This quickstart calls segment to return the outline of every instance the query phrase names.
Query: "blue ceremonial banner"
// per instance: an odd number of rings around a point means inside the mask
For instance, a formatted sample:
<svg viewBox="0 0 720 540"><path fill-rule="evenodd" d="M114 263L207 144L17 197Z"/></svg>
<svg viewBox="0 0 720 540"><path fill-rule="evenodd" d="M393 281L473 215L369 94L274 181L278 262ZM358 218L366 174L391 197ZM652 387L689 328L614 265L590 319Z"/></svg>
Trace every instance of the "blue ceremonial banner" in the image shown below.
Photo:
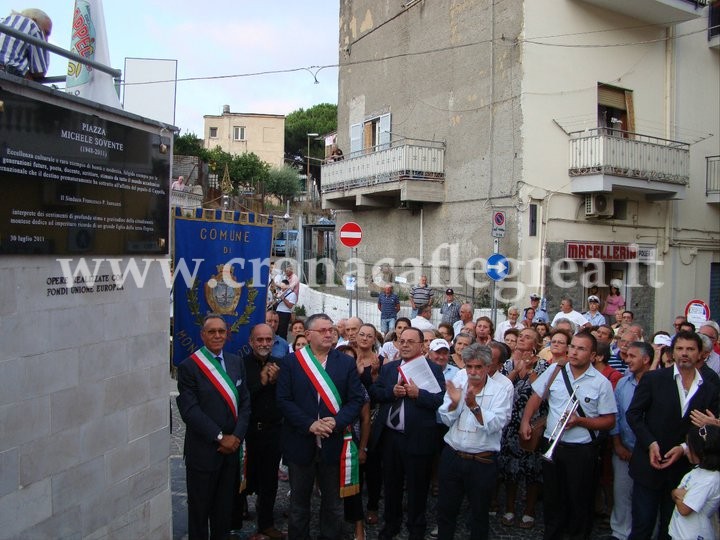
<svg viewBox="0 0 720 540"><path fill-rule="evenodd" d="M174 218L173 293L173 364L177 365L202 346L200 332L203 318L210 313L222 314L230 331L229 339L225 349L235 354L248 343L250 329L256 324L264 322L272 235L272 217L245 212L200 209L186 210L175 208Z"/></svg>

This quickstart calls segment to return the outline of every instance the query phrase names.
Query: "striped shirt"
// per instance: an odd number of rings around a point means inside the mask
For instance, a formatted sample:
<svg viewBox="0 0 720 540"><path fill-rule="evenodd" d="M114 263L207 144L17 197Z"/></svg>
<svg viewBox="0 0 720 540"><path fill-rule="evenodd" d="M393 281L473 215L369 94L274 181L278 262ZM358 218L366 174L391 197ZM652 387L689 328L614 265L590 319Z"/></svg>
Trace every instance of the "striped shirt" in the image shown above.
<svg viewBox="0 0 720 540"><path fill-rule="evenodd" d="M431 303L434 292L430 287L426 286L414 285L411 290L411 297L416 307L417 308Z"/></svg>
<svg viewBox="0 0 720 540"><path fill-rule="evenodd" d="M4 65L7 71L25 76L29 74L43 76L47 72L49 64L49 53L45 50L15 37L0 32L0 65ZM46 40L43 32L33 20L14 12L3 20L3 24L37 39Z"/></svg>

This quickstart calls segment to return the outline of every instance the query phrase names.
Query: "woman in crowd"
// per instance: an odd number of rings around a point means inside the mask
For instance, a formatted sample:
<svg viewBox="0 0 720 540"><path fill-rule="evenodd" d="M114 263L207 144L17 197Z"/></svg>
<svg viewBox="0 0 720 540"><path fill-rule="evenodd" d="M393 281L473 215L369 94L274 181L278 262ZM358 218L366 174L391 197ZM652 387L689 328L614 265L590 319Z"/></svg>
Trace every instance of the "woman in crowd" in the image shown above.
<svg viewBox="0 0 720 540"><path fill-rule="evenodd" d="M508 348L511 354L515 350L520 332L517 328L512 328L507 330L504 334L504 343Z"/></svg>
<svg viewBox="0 0 720 540"><path fill-rule="evenodd" d="M533 320L536 313L535 309L531 307L527 307L524 312L524 316L520 323L522 327L527 328L533 328Z"/></svg>
<svg viewBox="0 0 720 540"><path fill-rule="evenodd" d="M440 323L438 326L438 331L443 339L445 339L448 343L452 343L454 337L454 333L453 326L448 323Z"/></svg>
<svg viewBox="0 0 720 540"><path fill-rule="evenodd" d="M295 336L292 345L292 350L293 352L303 348L309 343L304 333L300 333Z"/></svg>
<svg viewBox="0 0 720 540"><path fill-rule="evenodd" d="M365 402L361 410L360 417L352 426L353 438L357 445L358 451L358 459L361 469L361 480L362 478L362 470L367 461L367 448L369 440L371 427L370 414L370 401L369 394L365 390ZM355 527L354 540L365 540L365 532L364 515L362 505L362 490L357 494L343 498L344 508L344 517L347 522L354 523ZM358 361L358 357L357 353L352 346L346 344L337 347L337 350L346 354Z"/></svg>
<svg viewBox="0 0 720 540"><path fill-rule="evenodd" d="M399 358L399 345L398 341L403 330L410 327L410 320L404 317L400 317L396 321L394 330L388 334L387 338L380 350L379 356L384 361L392 361Z"/></svg>
<svg viewBox="0 0 720 540"><path fill-rule="evenodd" d="M550 327L547 323L543 322L538 322L540 323L535 323L534 326L541 340L546 336L550 334Z"/></svg>
<svg viewBox="0 0 720 540"><path fill-rule="evenodd" d="M526 498L522 517L517 523L520 528L533 528L535 521L535 508L539 492L542 471L540 451L527 452L520 447L519 429L525 407L533 392L531 384L548 368L548 363L538 358L536 353L540 342L538 334L533 328L524 328L519 334L516 347L510 359L505 362L503 371L514 385L514 403L510 421L504 430L498 464L501 477L505 480L506 492L505 512L501 520L504 526L512 526L515 522L515 510L518 484L524 481L526 488Z"/></svg>
<svg viewBox="0 0 720 540"><path fill-rule="evenodd" d="M610 284L610 291L605 299L602 312L608 322L615 320L615 316L618 311L622 312L625 306L625 300L620 291L623 283L619 280L613 279Z"/></svg>
<svg viewBox="0 0 720 540"><path fill-rule="evenodd" d="M550 343L548 363L553 364L566 359L568 354L569 346L572 337L570 333L563 329L553 329L550 334Z"/></svg>
<svg viewBox="0 0 720 540"><path fill-rule="evenodd" d="M473 343L473 339L471 335L461 332L456 336L454 344L454 352L449 361L449 363L454 365L460 369L464 369L464 363L461 357L461 353L464 348Z"/></svg>
<svg viewBox="0 0 720 540"><path fill-rule="evenodd" d="M374 383L378 376L382 362L375 351L376 328L371 324L363 324L358 330L356 343L357 349L357 355L356 362L361 381L366 390ZM366 523L375 525L378 521L379 501L382 483L381 484L382 475L380 455L378 450L370 450L367 456L366 463L363 469L368 495ZM376 403L369 404L369 410L377 409ZM376 414L369 413L373 418Z"/></svg>

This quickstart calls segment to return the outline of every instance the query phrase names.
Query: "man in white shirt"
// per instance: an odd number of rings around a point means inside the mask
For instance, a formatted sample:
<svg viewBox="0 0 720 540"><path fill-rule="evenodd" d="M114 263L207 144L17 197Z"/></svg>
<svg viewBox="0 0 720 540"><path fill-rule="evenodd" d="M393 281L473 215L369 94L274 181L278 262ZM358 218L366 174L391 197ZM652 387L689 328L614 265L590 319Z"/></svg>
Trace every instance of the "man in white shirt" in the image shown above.
<svg viewBox="0 0 720 540"><path fill-rule="evenodd" d="M586 327L590 327L591 325L584 316L573 308L573 301L568 297L564 297L561 301L561 310L554 316L551 326L555 327L557 320L565 318L574 323L576 327L576 332Z"/></svg>
<svg viewBox="0 0 720 540"><path fill-rule="evenodd" d="M544 518L545 524L544 539L562 538L565 533L572 538L586 538L590 536L594 514L593 508L598 450L596 442L598 432L611 429L614 425L617 409L611 382L592 366L597 349L597 340L588 331L581 331L572 338L566 362L559 363L548 369L532 383L533 393L525 408L520 428L520 438L529 440L531 433L530 420L538 409L548 386L548 401L549 411L544 436L549 440L555 428L566 414L572 392L578 403L577 411L571 414L565 428L561 432L551 461L543 461Z"/></svg>
<svg viewBox="0 0 720 540"><path fill-rule="evenodd" d="M417 328L421 330L435 330L435 327L430 320L432 313L432 307L428 305L420 307L417 316L411 319L411 325L413 328Z"/></svg>
<svg viewBox="0 0 720 540"><path fill-rule="evenodd" d="M463 327L468 323L472 322L473 316L474 311L471 303L463 303L460 307L459 313L460 319L453 324L454 335L456 336L461 332Z"/></svg>
<svg viewBox="0 0 720 540"><path fill-rule="evenodd" d="M438 539L449 540L454 538L457 519L463 498L468 497L471 510L471 538L480 540L488 538L489 526L489 511L492 489L481 488L495 485L497 474L497 455L500 449L502 432L510 418L512 410L512 396L488 375L488 367L492 362L492 353L489 347L472 343L461 352L465 368L456 375L453 381L447 382L445 398L439 411L442 421L450 428L444 439L447 445L442 452L439 471L440 489L438 500Z"/></svg>
<svg viewBox="0 0 720 540"><path fill-rule="evenodd" d="M499 342L504 342L504 335L507 330L512 329L522 329L521 325L518 323L519 313L519 309L515 306L510 306L507 313L508 319L499 323L496 329L494 339Z"/></svg>

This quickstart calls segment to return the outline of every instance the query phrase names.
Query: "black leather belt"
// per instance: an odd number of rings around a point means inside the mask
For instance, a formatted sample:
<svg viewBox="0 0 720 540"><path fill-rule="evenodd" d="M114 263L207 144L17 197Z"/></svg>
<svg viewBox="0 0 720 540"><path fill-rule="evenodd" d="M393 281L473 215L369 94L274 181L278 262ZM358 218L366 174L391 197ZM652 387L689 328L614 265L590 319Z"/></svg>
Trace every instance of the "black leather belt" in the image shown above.
<svg viewBox="0 0 720 540"><path fill-rule="evenodd" d="M498 453L493 451L488 451L476 453L469 453L455 450L456 455L462 459L471 460L477 461L483 463L493 463L494 461L492 458Z"/></svg>

